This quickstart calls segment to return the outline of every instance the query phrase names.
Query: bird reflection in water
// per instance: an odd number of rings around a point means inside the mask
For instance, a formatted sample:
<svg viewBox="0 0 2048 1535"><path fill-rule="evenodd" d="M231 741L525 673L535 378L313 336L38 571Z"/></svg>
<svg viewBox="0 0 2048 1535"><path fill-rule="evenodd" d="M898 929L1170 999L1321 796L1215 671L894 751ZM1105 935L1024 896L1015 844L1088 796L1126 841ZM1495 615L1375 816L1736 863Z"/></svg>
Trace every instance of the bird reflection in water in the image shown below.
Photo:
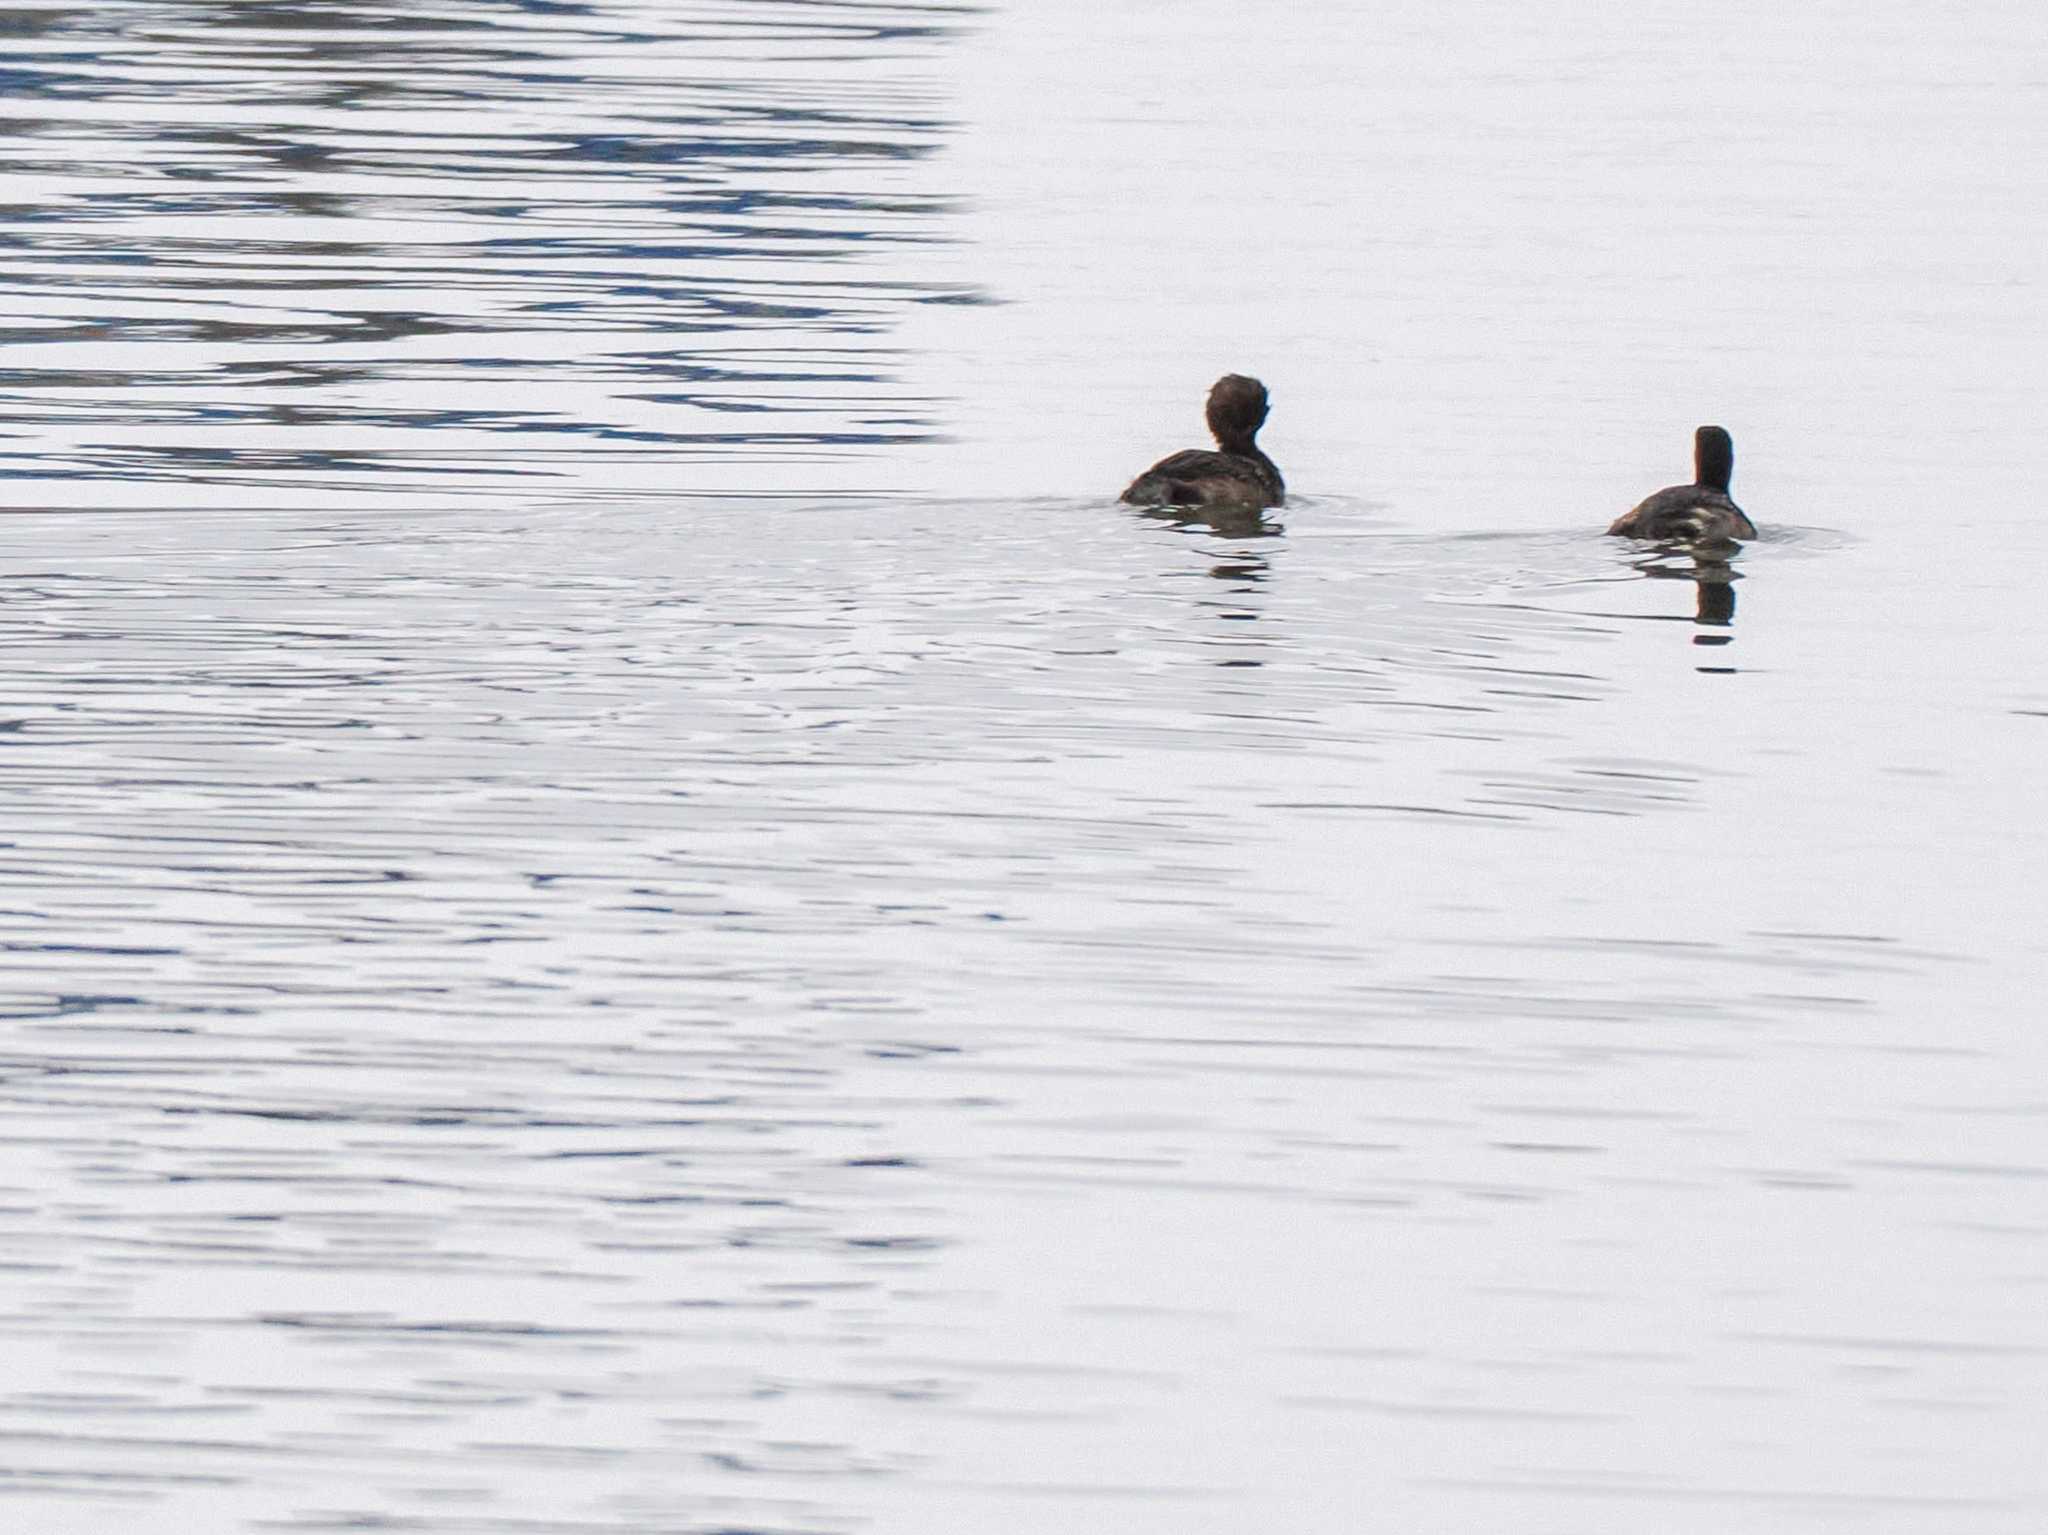
<svg viewBox="0 0 2048 1535"><path fill-rule="evenodd" d="M1212 610L1220 621L1236 624L1256 622L1262 616L1253 600L1272 573L1272 562L1256 548L1237 546L1213 550L1214 560L1206 573L1211 579L1229 584L1223 598L1204 597L1199 605ZM1230 540L1279 537L1284 529L1256 508L1219 506L1209 507L1162 506L1139 508L1136 515L1147 521L1163 522L1191 536L1215 535ZM1237 657L1217 663L1227 667L1255 667L1265 664L1259 658Z"/></svg>
<svg viewBox="0 0 2048 1535"><path fill-rule="evenodd" d="M1730 564L1731 547L1696 546L1688 550L1689 562L1681 564L1671 562L1667 554L1635 562L1635 568L1649 578L1690 581L1697 587L1693 622L1702 632L1693 634L1694 645L1713 647L1731 644L1737 599L1734 583L1743 577Z"/></svg>
<svg viewBox="0 0 2048 1535"><path fill-rule="evenodd" d="M1211 533L1228 538L1279 537L1284 531L1283 525L1272 519L1265 510L1241 505L1222 505L1203 507L1158 505L1136 508L1137 515L1145 520L1162 522L1189 533Z"/></svg>

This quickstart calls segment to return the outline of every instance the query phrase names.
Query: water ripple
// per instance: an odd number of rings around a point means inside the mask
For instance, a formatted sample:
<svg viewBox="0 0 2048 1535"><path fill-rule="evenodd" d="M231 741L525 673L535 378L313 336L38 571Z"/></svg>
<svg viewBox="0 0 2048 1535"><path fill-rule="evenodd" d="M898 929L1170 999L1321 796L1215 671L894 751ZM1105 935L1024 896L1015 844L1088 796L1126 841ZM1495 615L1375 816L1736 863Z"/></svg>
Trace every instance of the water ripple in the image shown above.
<svg viewBox="0 0 2048 1535"><path fill-rule="evenodd" d="M11 351L0 385L0 422L34 441L0 456L0 474L35 478L45 505L178 501L335 502L400 493L413 505L543 476L552 495L670 490L693 462L832 462L934 435L932 403L903 392L889 333L908 305L978 298L954 282L918 279L916 251L941 239L950 202L922 168L948 129L930 64L974 11L970 6L789 3L514 7L453 2L392 13L321 4L135 5L118 12L18 10L0 41L17 110L0 123L0 335Z"/></svg>

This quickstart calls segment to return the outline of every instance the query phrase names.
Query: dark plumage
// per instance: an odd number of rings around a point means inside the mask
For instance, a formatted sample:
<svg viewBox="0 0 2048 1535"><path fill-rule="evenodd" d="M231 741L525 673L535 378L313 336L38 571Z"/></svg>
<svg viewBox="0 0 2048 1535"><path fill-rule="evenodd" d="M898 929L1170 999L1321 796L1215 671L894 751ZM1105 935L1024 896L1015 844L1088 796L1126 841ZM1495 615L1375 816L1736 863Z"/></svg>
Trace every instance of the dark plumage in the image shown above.
<svg viewBox="0 0 2048 1535"><path fill-rule="evenodd" d="M1733 464L1732 438L1722 427L1709 425L1698 428L1695 438L1695 484L1665 488L1647 498L1611 525L1608 534L1653 540L1704 543L1728 543L1757 537L1756 527L1729 495Z"/></svg>
<svg viewBox="0 0 2048 1535"><path fill-rule="evenodd" d="M1203 507L1258 508L1283 504L1285 484L1276 465L1255 444L1255 436L1268 415L1268 393L1257 379L1231 373L1218 380L1209 393L1205 415L1218 450L1188 450L1171 455L1144 472L1122 493L1121 500L1129 504Z"/></svg>

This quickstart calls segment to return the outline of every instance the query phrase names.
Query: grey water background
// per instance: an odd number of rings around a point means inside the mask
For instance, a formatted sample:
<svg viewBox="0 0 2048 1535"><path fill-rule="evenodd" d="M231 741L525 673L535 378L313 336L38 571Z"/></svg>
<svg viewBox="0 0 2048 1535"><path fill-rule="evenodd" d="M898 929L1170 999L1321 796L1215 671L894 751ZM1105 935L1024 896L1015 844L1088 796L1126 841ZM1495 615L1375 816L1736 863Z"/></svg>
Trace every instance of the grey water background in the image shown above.
<svg viewBox="0 0 2048 1535"><path fill-rule="evenodd" d="M42 1531L817 1532L862 1531L2037 1532L2048 1519L2048 1045L2043 1045L2041 435L2048 35L2024 7L1656 4L1570 15L1512 6L890 5L831 0L167 4L0 6L0 434L11 512L1 521L0 932L0 1482L11 1527ZM1201 391L1225 368L1265 377L1294 502L1264 527L1178 526L1113 504L1132 471L1197 437ZM1725 568L1611 544L1597 529L1685 466L1692 426L1734 430L1738 495L1767 533Z"/></svg>

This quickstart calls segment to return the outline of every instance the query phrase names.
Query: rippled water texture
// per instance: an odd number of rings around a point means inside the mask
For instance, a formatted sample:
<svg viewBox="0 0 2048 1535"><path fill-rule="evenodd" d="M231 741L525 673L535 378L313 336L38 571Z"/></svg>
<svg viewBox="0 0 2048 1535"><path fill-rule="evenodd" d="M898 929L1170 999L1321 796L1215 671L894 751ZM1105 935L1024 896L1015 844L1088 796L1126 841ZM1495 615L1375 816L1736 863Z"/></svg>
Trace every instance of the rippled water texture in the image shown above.
<svg viewBox="0 0 2048 1535"><path fill-rule="evenodd" d="M738 483L932 433L934 413L893 377L889 325L909 305L974 298L919 278L943 206L916 170L943 137L934 64L965 8L803 0L663 3L138 4L5 10L6 311L0 405L14 438L3 462L41 504L313 505L382 491L415 506L553 487L558 495Z"/></svg>
<svg viewBox="0 0 2048 1535"><path fill-rule="evenodd" d="M5 6L5 469L0 574L0 1494L9 1527L42 1532L394 1530L445 1535L840 1535L844 1532L2036 1535L2048 1352L2048 1045L2043 1045L2040 524L2043 36L2023 10L1909 7L1648 6L1586 21L1503 7L931 7L791 2L437 4ZM1226 367L1261 373L1277 402L1266 440L1300 494L1267 522L1175 523L1109 499L1133 470L1194 438L1202 389ZM1683 467L1693 425L1728 423L1759 541L1726 561L1620 546L1597 530Z"/></svg>

